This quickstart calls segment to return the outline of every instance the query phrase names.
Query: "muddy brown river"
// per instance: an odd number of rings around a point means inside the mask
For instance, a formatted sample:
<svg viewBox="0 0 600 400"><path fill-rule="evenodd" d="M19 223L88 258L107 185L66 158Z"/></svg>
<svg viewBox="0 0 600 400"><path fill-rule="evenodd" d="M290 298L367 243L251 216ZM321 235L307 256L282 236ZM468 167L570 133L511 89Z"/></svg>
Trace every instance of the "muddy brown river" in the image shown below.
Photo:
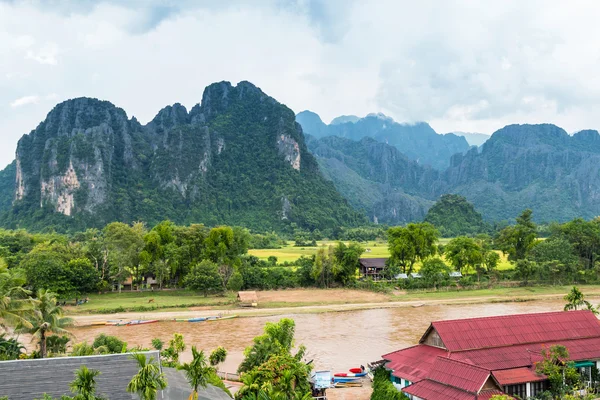
<svg viewBox="0 0 600 400"><path fill-rule="evenodd" d="M126 341L129 346L151 347L151 340L158 337L167 343L174 333L183 333L188 348L182 356L183 361L189 360L191 344L209 352L217 346L224 346L229 352L226 362L220 366L221 371L234 372L243 358L243 349L251 344L254 337L261 334L265 322L278 320L284 317L293 318L296 323L296 343L307 345L307 360L313 359L315 368L342 371L380 359L383 354L416 344L431 321L439 320L563 310L564 300L544 300L518 303L503 303L460 305L425 305L421 307L406 307L311 314L293 314L264 317L239 318L215 322L190 323L169 321L137 326L97 326L71 328L75 336L74 342L87 341L91 343L96 335L103 332L110 335L115 335ZM600 299L590 299L595 305Z"/></svg>

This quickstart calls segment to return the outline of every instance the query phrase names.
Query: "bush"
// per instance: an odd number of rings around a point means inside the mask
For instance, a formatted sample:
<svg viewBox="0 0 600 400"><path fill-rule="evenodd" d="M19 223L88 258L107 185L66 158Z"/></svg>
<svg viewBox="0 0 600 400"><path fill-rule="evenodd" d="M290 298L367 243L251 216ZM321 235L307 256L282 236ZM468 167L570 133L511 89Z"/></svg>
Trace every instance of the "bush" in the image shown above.
<svg viewBox="0 0 600 400"><path fill-rule="evenodd" d="M378 367L374 372L373 386L373 390L370 400L408 400L409 398L404 394L396 389L389 379L390 373L384 367Z"/></svg>
<svg viewBox="0 0 600 400"><path fill-rule="evenodd" d="M103 334L99 334L95 339L92 346L95 350L101 347L105 347L107 354L113 354L122 353L127 348L127 344L125 342L114 336L110 336Z"/></svg>

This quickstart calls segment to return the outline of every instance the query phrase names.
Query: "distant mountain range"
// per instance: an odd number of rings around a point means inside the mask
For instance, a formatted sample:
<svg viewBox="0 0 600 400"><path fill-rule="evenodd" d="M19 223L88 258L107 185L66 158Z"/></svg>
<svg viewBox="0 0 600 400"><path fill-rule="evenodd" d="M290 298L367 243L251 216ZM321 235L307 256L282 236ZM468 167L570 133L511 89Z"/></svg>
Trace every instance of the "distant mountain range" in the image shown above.
<svg viewBox="0 0 600 400"><path fill-rule="evenodd" d="M458 132L451 132L456 135L464 137L471 146L480 146L488 140L488 139L492 136L481 133Z"/></svg>
<svg viewBox="0 0 600 400"><path fill-rule="evenodd" d="M304 132L318 138L329 136L337 136L357 141L365 137L370 137L378 141L394 146L410 159L414 160L423 165L428 165L441 170L448 167L451 155L467 151L470 146L466 139L451 133L442 135L436 133L427 123L423 122L412 124L401 124L382 114L370 114L363 118L358 119L354 116L344 116L341 120L335 119L336 123L326 125L317 114L310 111L304 111L296 115L296 120L301 124Z"/></svg>
<svg viewBox="0 0 600 400"><path fill-rule="evenodd" d="M537 221L561 221L577 217L592 218L600 214L600 133L586 129L571 136L555 125L509 125L497 131L479 147L470 146L465 137L484 139L482 135L437 134L427 123L401 124L381 114L336 117L328 126L314 113L306 111L297 115L247 81L234 86L224 81L206 87L200 103L188 110L180 104L165 107L145 126L109 102L88 98L71 99L57 105L31 133L24 135L18 143L15 161L0 173L0 225L11 228L71 230L99 227L111 221L146 221L149 225L168 218L178 223L193 223L241 225L260 231L291 231L296 228L329 232L344 226L358 226L368 221L391 224L422 220L433 203L446 193L463 194L488 221L514 218L525 208L532 208Z"/></svg>

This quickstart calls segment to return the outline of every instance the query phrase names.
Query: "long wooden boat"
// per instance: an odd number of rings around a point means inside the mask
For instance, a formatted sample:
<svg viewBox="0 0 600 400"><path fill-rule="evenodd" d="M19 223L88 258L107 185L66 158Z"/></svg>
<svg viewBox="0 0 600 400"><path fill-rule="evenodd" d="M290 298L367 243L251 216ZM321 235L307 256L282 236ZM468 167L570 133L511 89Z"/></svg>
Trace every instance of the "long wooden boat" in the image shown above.
<svg viewBox="0 0 600 400"><path fill-rule="evenodd" d="M334 384L334 388L343 388L362 387L363 385L363 383L359 382L338 382Z"/></svg>
<svg viewBox="0 0 600 400"><path fill-rule="evenodd" d="M231 319L236 318L239 316L237 315L227 315L229 316L215 317L209 317L208 316L207 321L217 321Z"/></svg>
<svg viewBox="0 0 600 400"><path fill-rule="evenodd" d="M208 318L204 317L199 317L195 318L191 318L186 321L188 322L201 322L206 320Z"/></svg>
<svg viewBox="0 0 600 400"><path fill-rule="evenodd" d="M91 326L98 326L107 325L107 321L95 321L90 323Z"/></svg>
<svg viewBox="0 0 600 400"><path fill-rule="evenodd" d="M154 323L158 322L158 320L132 320L125 324L126 326L139 325Z"/></svg>
<svg viewBox="0 0 600 400"><path fill-rule="evenodd" d="M188 319L174 319L174 321L179 322L188 322Z"/></svg>
<svg viewBox="0 0 600 400"><path fill-rule="evenodd" d="M357 373L351 373L353 372L347 373L338 373L334 374L334 377L363 377L367 375L367 371L363 371L365 372Z"/></svg>

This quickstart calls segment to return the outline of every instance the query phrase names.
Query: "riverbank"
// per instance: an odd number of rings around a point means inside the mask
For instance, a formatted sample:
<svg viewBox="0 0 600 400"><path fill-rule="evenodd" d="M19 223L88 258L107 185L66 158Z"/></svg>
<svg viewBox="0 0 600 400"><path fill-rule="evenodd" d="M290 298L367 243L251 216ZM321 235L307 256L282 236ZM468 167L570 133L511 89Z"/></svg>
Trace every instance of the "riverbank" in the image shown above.
<svg viewBox="0 0 600 400"><path fill-rule="evenodd" d="M168 321L178 318L187 318L220 314L244 317L259 317L289 314L298 314L332 312L387 308L418 307L425 305L477 304L484 303L523 302L539 300L561 300L570 289L570 286L541 286L535 287L501 288L439 292L409 292L397 291L390 294L344 289L302 289L258 292L259 308L238 308L232 294L222 297L181 296L192 302L190 306L178 306L162 309L170 304L182 304L175 291L164 297L161 292L144 292L129 294L111 294L90 296L90 303L76 307L66 307L67 312L78 326L85 326L107 320L128 319L155 319ZM124 305L148 304L149 299L154 299L152 306L133 311L123 311L100 313L106 303L113 304L119 302L124 310ZM586 296L600 296L600 285L590 285L579 287ZM203 302L197 303L197 298L203 299Z"/></svg>

